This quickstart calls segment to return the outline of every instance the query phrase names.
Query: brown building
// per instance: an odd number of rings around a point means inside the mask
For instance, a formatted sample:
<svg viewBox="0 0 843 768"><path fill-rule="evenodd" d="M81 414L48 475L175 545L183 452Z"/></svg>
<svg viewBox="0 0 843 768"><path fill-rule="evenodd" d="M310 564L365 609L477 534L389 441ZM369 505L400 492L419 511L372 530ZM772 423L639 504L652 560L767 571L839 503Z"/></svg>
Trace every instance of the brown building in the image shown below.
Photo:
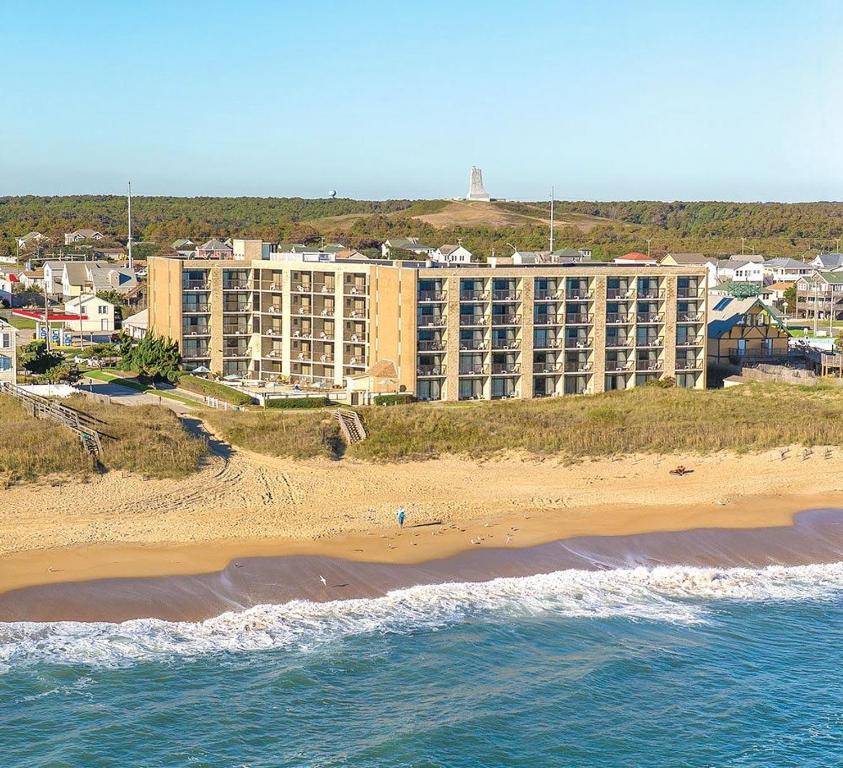
<svg viewBox="0 0 843 768"><path fill-rule="evenodd" d="M399 390L415 393L421 400L493 399L587 393L632 387L670 376L682 387L705 387L706 302L704 267L629 266L592 263L523 266L474 264L441 266L423 262L336 259L330 254L272 254L269 259L208 261L169 259L150 259L150 331L178 340L186 369L204 367L218 374L344 387L350 377L359 383L372 365L387 362L393 366Z"/></svg>
<svg viewBox="0 0 843 768"><path fill-rule="evenodd" d="M709 310L707 331L708 341L708 360L711 365L720 367L739 366L751 362L774 362L784 360L788 357L789 334L774 310L757 297L741 299L725 296L712 298L712 305Z"/></svg>

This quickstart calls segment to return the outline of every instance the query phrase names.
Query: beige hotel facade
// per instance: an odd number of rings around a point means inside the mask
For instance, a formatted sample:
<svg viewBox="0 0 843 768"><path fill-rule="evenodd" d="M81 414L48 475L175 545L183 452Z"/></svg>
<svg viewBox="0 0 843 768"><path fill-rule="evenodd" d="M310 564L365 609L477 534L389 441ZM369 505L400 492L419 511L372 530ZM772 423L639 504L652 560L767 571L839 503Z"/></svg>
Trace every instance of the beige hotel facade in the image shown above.
<svg viewBox="0 0 843 768"><path fill-rule="evenodd" d="M707 278L703 267L631 266L591 262L539 265L481 264L438 266L423 262L333 259L330 254L270 254L265 247L233 261L213 261L152 258L149 265L150 331L178 340L185 369L206 369L217 375L346 388L349 378L362 375L377 362L392 362L400 389L425 400L528 398L626 389L668 376L684 387L705 388Z"/></svg>

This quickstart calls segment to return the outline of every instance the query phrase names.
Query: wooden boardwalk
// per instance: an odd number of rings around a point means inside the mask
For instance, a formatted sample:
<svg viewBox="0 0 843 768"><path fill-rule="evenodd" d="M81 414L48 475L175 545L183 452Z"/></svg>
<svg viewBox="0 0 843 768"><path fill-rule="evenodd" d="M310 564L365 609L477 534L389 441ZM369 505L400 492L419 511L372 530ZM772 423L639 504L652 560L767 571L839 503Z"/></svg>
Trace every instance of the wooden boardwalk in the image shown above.
<svg viewBox="0 0 843 768"><path fill-rule="evenodd" d="M359 415L356 411L346 408L340 408L336 410L335 415L347 444L351 445L366 439L367 435L365 428Z"/></svg>

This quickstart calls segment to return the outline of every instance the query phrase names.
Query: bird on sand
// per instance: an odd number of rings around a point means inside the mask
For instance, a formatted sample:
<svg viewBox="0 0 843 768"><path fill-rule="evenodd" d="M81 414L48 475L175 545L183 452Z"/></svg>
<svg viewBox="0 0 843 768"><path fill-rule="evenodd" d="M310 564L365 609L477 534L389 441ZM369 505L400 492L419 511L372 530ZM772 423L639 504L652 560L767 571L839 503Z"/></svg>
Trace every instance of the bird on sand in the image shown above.
<svg viewBox="0 0 843 768"><path fill-rule="evenodd" d="M320 575L319 577L321 582L323 586L327 586L327 581L324 576Z"/></svg>

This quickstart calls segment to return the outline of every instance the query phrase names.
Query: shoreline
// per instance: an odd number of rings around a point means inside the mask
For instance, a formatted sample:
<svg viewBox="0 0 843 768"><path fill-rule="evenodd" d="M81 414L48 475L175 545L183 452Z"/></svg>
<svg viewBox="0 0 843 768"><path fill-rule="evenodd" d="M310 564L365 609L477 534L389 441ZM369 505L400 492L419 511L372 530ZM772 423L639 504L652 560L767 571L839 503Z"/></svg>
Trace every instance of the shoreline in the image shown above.
<svg viewBox="0 0 843 768"><path fill-rule="evenodd" d="M288 553L280 556L254 555L237 557L218 570L208 572L56 582L20 588L0 594L0 621L95 621L118 622L139 618L155 618L172 621L199 621L264 603L284 603L294 599L321 601L379 597L395 589L452 582L481 582L500 577L518 577L569 569L594 570L640 566L741 567L758 568L770 565L806 565L843 561L843 508L814 508L790 514L787 522L757 527L708 527L607 535L579 535L519 548L479 547L435 559L370 561L342 558L327 554Z"/></svg>

